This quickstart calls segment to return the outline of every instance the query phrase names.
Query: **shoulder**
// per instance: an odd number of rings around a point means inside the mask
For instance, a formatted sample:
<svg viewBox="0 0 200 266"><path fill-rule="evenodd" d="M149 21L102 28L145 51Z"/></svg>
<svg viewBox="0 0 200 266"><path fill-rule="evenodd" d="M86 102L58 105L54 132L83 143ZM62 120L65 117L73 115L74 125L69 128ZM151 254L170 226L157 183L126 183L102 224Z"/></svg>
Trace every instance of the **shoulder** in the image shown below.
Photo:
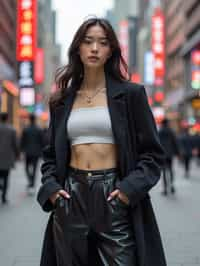
<svg viewBox="0 0 200 266"><path fill-rule="evenodd" d="M135 95L139 94L143 91L145 91L144 85L139 83L135 83L128 81L123 81L122 86L124 86L125 89L127 94L130 95Z"/></svg>
<svg viewBox="0 0 200 266"><path fill-rule="evenodd" d="M132 101L133 99L137 100L141 101L139 100L144 100L146 97L146 91L144 85L139 83L135 83L128 81L124 81L122 87L123 85L126 92L127 98L131 100Z"/></svg>

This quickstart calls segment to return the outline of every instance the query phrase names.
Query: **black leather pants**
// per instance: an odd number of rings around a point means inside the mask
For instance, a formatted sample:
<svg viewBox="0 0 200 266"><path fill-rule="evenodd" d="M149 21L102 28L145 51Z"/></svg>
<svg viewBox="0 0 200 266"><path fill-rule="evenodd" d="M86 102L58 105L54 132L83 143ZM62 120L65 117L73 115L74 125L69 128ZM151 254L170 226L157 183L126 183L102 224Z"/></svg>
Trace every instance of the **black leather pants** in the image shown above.
<svg viewBox="0 0 200 266"><path fill-rule="evenodd" d="M77 169L70 167L69 176L65 183L65 188L71 195L71 199L64 199L61 197L56 200L53 226L54 238L56 250L57 262L57 266L86 266L90 265L95 266L135 266L135 243L134 236L129 217L129 207L117 197L108 202L107 200L109 193L116 189L116 185L119 180L116 168L101 170L96 170L90 171Z"/></svg>

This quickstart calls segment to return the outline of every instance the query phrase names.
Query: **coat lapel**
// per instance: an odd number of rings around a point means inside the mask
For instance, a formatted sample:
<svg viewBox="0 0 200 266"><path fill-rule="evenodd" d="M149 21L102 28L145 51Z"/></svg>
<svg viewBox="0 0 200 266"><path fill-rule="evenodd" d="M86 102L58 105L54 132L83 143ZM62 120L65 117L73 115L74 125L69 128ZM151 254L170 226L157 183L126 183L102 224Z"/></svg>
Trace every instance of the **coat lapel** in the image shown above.
<svg viewBox="0 0 200 266"><path fill-rule="evenodd" d="M127 164L128 161L126 157L125 159L125 154L127 154L128 144L128 126L127 122L126 89L124 83L111 78L112 77L108 76L106 78L107 91L108 101L108 105L110 113L113 134L115 139L115 143L117 147L118 157L117 155L118 161L118 163L120 171L120 175L123 176L126 174Z"/></svg>
<svg viewBox="0 0 200 266"><path fill-rule="evenodd" d="M115 138L117 142L124 137L125 132L126 116L126 92L122 82L117 81L109 77L106 80L107 90L107 94L108 106L110 114L113 132Z"/></svg>

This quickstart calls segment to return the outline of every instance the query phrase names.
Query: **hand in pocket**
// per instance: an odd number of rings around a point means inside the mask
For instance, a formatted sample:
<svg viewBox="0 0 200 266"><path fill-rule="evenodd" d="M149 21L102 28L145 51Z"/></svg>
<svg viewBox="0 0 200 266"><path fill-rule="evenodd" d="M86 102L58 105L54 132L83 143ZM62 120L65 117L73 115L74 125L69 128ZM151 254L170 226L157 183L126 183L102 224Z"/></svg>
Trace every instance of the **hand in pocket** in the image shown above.
<svg viewBox="0 0 200 266"><path fill-rule="evenodd" d="M114 191L110 193L109 197L106 199L109 201L116 197L118 197L122 202L128 206L130 202L129 201L128 197L118 189L114 190Z"/></svg>
<svg viewBox="0 0 200 266"><path fill-rule="evenodd" d="M58 192L53 193L50 197L50 201L51 201L53 205L55 205L57 198L62 197L67 198L65 199L69 199L71 197L67 191L63 190L59 190Z"/></svg>

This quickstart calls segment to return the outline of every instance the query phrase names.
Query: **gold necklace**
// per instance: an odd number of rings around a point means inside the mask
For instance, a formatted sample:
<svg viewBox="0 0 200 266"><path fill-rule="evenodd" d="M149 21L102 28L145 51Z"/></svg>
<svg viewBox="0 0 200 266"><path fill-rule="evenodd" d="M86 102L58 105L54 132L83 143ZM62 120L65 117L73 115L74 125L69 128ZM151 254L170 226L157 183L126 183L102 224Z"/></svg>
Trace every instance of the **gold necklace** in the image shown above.
<svg viewBox="0 0 200 266"><path fill-rule="evenodd" d="M85 93L86 100L89 105L91 103L93 98L102 90L105 89L104 87L99 89L95 92L96 93L91 96L89 96Z"/></svg>

